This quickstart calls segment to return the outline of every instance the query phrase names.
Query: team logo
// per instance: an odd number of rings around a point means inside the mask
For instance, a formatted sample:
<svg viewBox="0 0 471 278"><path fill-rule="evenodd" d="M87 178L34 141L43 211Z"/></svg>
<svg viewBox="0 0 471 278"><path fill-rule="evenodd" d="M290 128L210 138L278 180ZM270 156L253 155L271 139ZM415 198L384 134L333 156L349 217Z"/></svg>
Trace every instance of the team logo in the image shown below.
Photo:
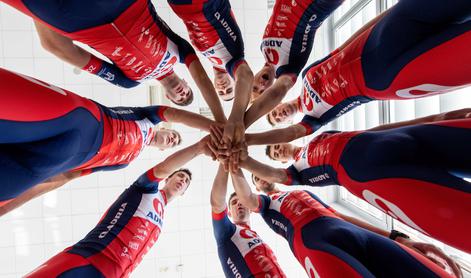
<svg viewBox="0 0 471 278"><path fill-rule="evenodd" d="M313 109L313 102L310 96L308 89L305 86L303 89L303 103L307 111L312 111Z"/></svg>
<svg viewBox="0 0 471 278"><path fill-rule="evenodd" d="M248 229L243 229L240 231L240 235L242 238L249 239L256 238L257 236L257 234L255 232Z"/></svg>
<svg viewBox="0 0 471 278"><path fill-rule="evenodd" d="M222 65L223 63L223 62L220 58L213 56L212 57L208 57L208 58L213 64L218 65Z"/></svg>
<svg viewBox="0 0 471 278"><path fill-rule="evenodd" d="M156 212L161 218L163 217L163 213L164 211L162 203L156 198L153 201L153 206Z"/></svg>
<svg viewBox="0 0 471 278"><path fill-rule="evenodd" d="M402 98L410 99L413 98L417 98L434 95L443 93L459 89L464 87L466 86L445 86L434 84L422 84L420 85L396 91L396 95Z"/></svg>
<svg viewBox="0 0 471 278"><path fill-rule="evenodd" d="M268 63L277 65L279 61L279 55L277 51L275 49L271 48L265 48L264 51L265 57Z"/></svg>
<svg viewBox="0 0 471 278"><path fill-rule="evenodd" d="M305 257L305 261L304 264L306 271L308 274L310 278L319 278L320 276L313 265L309 257Z"/></svg>
<svg viewBox="0 0 471 278"><path fill-rule="evenodd" d="M383 198L368 190L364 190L362 193L364 199L369 203L382 211L387 214L398 220L419 231L423 233L428 235L428 233L421 228L408 217L399 207L387 200Z"/></svg>

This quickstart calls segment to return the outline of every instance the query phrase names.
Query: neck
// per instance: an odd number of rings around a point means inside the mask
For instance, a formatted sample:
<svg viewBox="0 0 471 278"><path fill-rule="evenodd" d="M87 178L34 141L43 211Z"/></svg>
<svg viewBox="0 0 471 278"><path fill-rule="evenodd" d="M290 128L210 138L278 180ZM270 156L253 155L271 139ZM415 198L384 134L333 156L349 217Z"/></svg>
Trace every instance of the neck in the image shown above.
<svg viewBox="0 0 471 278"><path fill-rule="evenodd" d="M290 104L294 105L296 107L296 111L299 111L301 107L300 106L300 101L299 103L298 98L295 99L291 101L290 100Z"/></svg>
<svg viewBox="0 0 471 278"><path fill-rule="evenodd" d="M172 194L170 192L165 186L162 190L164 193L166 197L167 203L167 204L171 202L176 196L175 196Z"/></svg>
<svg viewBox="0 0 471 278"><path fill-rule="evenodd" d="M166 77L160 80L161 84L165 87L169 87L167 86L174 87L178 82L178 77L175 73L171 73Z"/></svg>

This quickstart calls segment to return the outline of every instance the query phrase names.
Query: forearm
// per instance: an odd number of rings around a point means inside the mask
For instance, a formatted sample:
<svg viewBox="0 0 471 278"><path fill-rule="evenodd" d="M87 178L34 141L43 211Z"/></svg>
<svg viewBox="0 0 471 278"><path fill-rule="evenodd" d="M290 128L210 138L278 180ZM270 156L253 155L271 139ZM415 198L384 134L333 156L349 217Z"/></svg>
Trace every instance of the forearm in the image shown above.
<svg viewBox="0 0 471 278"><path fill-rule="evenodd" d="M209 132L210 126L215 124L215 122L201 115L191 112L179 109L169 107L165 110L164 115L166 119L170 122L174 122L183 124L193 128L195 128Z"/></svg>
<svg viewBox="0 0 471 278"><path fill-rule="evenodd" d="M384 124L367 130L370 131L378 131L391 129L396 128L413 125L418 124L428 123L436 121L442 120L442 114L437 114L439 115L432 115L424 117L411 120L398 122L394 123Z"/></svg>
<svg viewBox="0 0 471 278"><path fill-rule="evenodd" d="M232 183L237 196L243 205L247 207L251 210L256 210L259 206L258 196L252 192L252 191L246 180L242 170L239 169L239 170L234 173L231 173Z"/></svg>
<svg viewBox="0 0 471 278"><path fill-rule="evenodd" d="M281 102L290 88L294 85L292 79L285 76L282 76L269 88L260 96L256 99L252 105L245 114L245 118L244 120L246 128L247 128L260 118L268 113Z"/></svg>
<svg viewBox="0 0 471 278"><path fill-rule="evenodd" d="M250 95L254 77L252 72L248 64L244 63L237 68L235 75L236 80L235 85L235 96L234 101L229 119L229 121L236 122L242 122L244 119L244 115L250 100Z"/></svg>
<svg viewBox="0 0 471 278"><path fill-rule="evenodd" d="M45 25L40 22L34 21L40 41L44 49L53 54L62 60L79 68L83 68L88 62L90 60L91 54L80 47L74 44L70 38L65 37L60 34L55 32Z"/></svg>
<svg viewBox="0 0 471 278"><path fill-rule="evenodd" d="M366 222L353 217L352 217L336 212L337 215L346 221L347 221L355 225L365 229L373 232L380 235L387 237L389 237L390 232L374 226Z"/></svg>
<svg viewBox="0 0 471 278"><path fill-rule="evenodd" d="M213 85L207 74L204 69L199 60L194 60L190 65L189 70L192 77L209 107L214 116L214 117L217 122L224 123L226 120L223 109Z"/></svg>
<svg viewBox="0 0 471 278"><path fill-rule="evenodd" d="M249 157L245 160L240 162L240 167L246 169L252 173L256 176L268 182L277 183L284 183L289 179L284 169L278 169L262 163Z"/></svg>
<svg viewBox="0 0 471 278"><path fill-rule="evenodd" d="M69 181L79 176L80 176L80 172L70 173L60 174L45 181L29 189L1 207L0 208L0 217L11 211L21 206L25 203L48 192L49 192L62 186Z"/></svg>
<svg viewBox="0 0 471 278"><path fill-rule="evenodd" d="M211 192L210 201L213 212L214 212L218 213L223 211L226 207L226 203L225 198L227 191L227 187L228 175L229 174L224 171L224 166L220 164L215 178L213 184Z"/></svg>
<svg viewBox="0 0 471 278"><path fill-rule="evenodd" d="M163 161L152 168L155 177L161 178L165 178L191 160L199 155L203 153L203 147L201 141L185 148L174 153L168 157Z"/></svg>
<svg viewBox="0 0 471 278"><path fill-rule="evenodd" d="M305 128L300 125L293 125L287 128L275 129L265 132L253 134L246 134L246 140L248 145L265 145L272 144L287 143L297 139L305 136L306 132Z"/></svg>

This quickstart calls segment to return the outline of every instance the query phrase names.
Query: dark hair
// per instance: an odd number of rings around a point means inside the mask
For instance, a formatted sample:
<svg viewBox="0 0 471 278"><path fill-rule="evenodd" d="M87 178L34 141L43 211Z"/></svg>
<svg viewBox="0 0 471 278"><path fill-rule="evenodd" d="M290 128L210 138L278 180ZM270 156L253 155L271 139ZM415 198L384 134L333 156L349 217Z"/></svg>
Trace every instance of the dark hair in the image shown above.
<svg viewBox="0 0 471 278"><path fill-rule="evenodd" d="M189 87L190 91L188 98L184 101L180 103L175 102L173 99L169 98L171 102L179 106L186 106L190 105L193 101L194 100L194 96L193 92L191 88L190 89Z"/></svg>
<svg viewBox="0 0 471 278"><path fill-rule="evenodd" d="M177 170L176 170L166 178L171 178L173 176L177 173L179 172L183 172L187 174L189 176L190 182L192 179L192 173L189 169L185 168L181 168Z"/></svg>
<svg viewBox="0 0 471 278"><path fill-rule="evenodd" d="M273 160L277 161L270 155L270 152L272 145L267 145L265 151L266 155L272 160Z"/></svg>
<svg viewBox="0 0 471 278"><path fill-rule="evenodd" d="M269 124L273 127L275 127L276 123L272 122L270 118L271 110L266 116L266 118Z"/></svg>
<svg viewBox="0 0 471 278"><path fill-rule="evenodd" d="M252 172L251 177L251 178L253 185L255 185L256 187L255 176Z"/></svg>
<svg viewBox="0 0 471 278"><path fill-rule="evenodd" d="M228 202L228 206L230 209L230 203L231 199L235 197L236 196L237 196L236 192L235 192L231 193L231 195L229 197Z"/></svg>

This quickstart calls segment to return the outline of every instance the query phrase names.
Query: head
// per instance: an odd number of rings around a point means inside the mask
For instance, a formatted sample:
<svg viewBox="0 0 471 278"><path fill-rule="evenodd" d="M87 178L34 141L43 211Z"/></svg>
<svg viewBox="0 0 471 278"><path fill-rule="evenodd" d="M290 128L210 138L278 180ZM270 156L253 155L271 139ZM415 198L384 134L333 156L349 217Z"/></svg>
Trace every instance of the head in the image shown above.
<svg viewBox="0 0 471 278"><path fill-rule="evenodd" d="M156 131L150 143L151 146L159 148L161 150L169 149L178 145L181 143L181 137L179 133L177 131L169 129L162 128L162 129Z"/></svg>
<svg viewBox="0 0 471 278"><path fill-rule="evenodd" d="M181 106L186 106L192 103L194 98L192 90L184 79L182 79L174 73L162 80L161 84L165 87L166 93L166 97L175 104Z"/></svg>
<svg viewBox="0 0 471 278"><path fill-rule="evenodd" d="M244 223L248 224L250 217L250 210L241 203L236 193L234 191L230 196L228 201L229 215L233 220L236 223Z"/></svg>
<svg viewBox="0 0 471 278"><path fill-rule="evenodd" d="M167 192L171 194L171 196L182 196L185 192L189 186L192 178L192 174L191 171L185 168L182 168L175 171L170 175L166 178L165 188Z"/></svg>
<svg viewBox="0 0 471 278"><path fill-rule="evenodd" d="M271 65L265 64L263 68L257 73L254 76L253 86L252 89L252 99L254 99L261 95L262 93L274 83L275 77L275 71L273 66Z"/></svg>
<svg viewBox="0 0 471 278"><path fill-rule="evenodd" d="M288 161L293 159L296 151L296 146L293 145L288 143L283 144L267 145L266 150L266 155L272 159L273 160L280 161L284 163Z"/></svg>
<svg viewBox="0 0 471 278"><path fill-rule="evenodd" d="M252 181L258 191L266 193L269 193L275 190L276 187L274 183L270 183L252 174Z"/></svg>
<svg viewBox="0 0 471 278"><path fill-rule="evenodd" d="M268 115L267 113L267 119L269 123L273 126L274 126L281 123L285 123L293 119L294 117L297 113L297 106L295 101L293 101L289 102L281 103L274 108Z"/></svg>
<svg viewBox="0 0 471 278"><path fill-rule="evenodd" d="M233 99L235 94L234 91L234 82L227 72L222 72L218 70L215 70L214 84L214 88L215 88L218 95L221 99L225 101L229 101Z"/></svg>

